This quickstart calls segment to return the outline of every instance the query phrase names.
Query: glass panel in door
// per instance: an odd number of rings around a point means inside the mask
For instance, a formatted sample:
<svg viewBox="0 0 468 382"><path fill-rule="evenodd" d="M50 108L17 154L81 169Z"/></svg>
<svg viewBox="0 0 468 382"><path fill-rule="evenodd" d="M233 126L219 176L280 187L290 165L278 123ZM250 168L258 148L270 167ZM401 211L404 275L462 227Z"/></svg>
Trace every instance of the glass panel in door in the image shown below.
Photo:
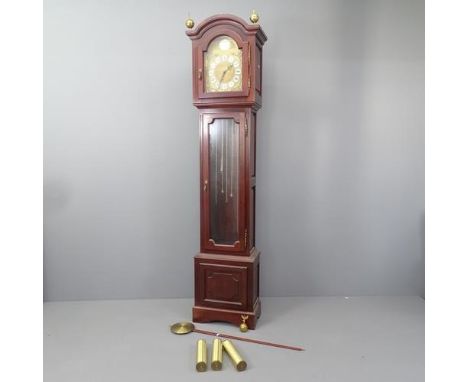
<svg viewBox="0 0 468 382"><path fill-rule="evenodd" d="M209 194L210 228L210 241L218 245L235 245L239 240L239 125L233 118L216 118L209 126L209 154L210 190Z"/></svg>

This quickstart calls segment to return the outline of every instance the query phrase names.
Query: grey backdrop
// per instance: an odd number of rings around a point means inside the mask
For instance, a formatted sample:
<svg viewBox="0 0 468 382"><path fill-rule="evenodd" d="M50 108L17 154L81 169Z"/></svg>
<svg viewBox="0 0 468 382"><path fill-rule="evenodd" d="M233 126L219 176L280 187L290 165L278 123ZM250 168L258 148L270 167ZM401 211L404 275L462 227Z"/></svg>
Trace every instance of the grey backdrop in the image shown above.
<svg viewBox="0 0 468 382"><path fill-rule="evenodd" d="M259 114L257 202L257 244L262 253L261 294L271 296L310 295L423 295L424 283L424 0L211 1L99 0L91 1L45 0L44 169L44 291L46 300L165 297L185 297L193 295L193 257L199 247L198 160L198 119L191 97L191 42L185 35L184 21L189 11L196 22L216 13L232 13L247 19L252 7L259 11L261 24L269 39L264 48L264 105Z"/></svg>

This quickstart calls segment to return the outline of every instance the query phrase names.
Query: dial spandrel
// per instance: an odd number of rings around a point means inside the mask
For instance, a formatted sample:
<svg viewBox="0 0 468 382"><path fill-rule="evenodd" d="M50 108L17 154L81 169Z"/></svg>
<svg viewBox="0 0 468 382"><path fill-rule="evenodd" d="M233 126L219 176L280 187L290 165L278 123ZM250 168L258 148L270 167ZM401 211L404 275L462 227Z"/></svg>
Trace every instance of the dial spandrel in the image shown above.
<svg viewBox="0 0 468 382"><path fill-rule="evenodd" d="M220 92L227 92L242 91L242 50L238 48L237 44L234 39L228 36L219 36L212 41L204 55L205 85L205 90L207 93Z"/></svg>

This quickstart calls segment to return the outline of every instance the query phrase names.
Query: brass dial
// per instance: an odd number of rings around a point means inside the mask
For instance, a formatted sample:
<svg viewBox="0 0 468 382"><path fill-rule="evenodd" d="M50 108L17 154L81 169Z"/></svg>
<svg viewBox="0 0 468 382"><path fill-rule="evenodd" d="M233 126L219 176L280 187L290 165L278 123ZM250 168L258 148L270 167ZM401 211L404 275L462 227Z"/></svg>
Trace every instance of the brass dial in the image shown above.
<svg viewBox="0 0 468 382"><path fill-rule="evenodd" d="M236 43L230 36L219 36L211 42L204 57L205 83L205 92L225 92L242 91L242 50L238 48Z"/></svg>

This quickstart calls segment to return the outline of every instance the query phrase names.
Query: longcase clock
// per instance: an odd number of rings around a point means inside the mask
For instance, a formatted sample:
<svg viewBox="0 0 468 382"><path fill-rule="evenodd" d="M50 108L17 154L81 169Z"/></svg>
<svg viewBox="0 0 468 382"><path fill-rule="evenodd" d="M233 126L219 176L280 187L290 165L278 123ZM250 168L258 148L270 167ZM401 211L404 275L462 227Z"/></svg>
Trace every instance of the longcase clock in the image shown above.
<svg viewBox="0 0 468 382"><path fill-rule="evenodd" d="M193 104L199 109L200 149L200 253L194 257L195 279L195 304L193 308L193 322L224 321L239 325L244 321L250 329L254 329L261 312L259 293L260 253L255 246L255 210L256 168L255 164L256 146L257 113L261 106L262 86L262 48L267 38L258 24L249 24L234 15L216 15L205 20L194 29L186 32L192 41L193 91Z"/></svg>

